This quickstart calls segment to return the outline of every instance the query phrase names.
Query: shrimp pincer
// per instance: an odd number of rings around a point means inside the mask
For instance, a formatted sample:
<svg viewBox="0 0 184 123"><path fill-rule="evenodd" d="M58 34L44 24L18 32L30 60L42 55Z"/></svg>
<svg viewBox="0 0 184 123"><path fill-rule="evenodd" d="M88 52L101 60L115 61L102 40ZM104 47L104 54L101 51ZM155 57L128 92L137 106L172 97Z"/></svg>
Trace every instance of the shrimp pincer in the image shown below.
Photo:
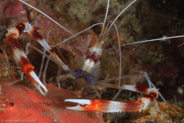
<svg viewBox="0 0 184 123"><path fill-rule="evenodd" d="M13 56L17 65L20 66L21 70L27 75L30 80L35 86L43 95L47 93L48 90L47 89L42 83L38 77L35 73L34 71L34 67L30 62L27 57L18 41L18 39L21 33L25 31L23 30L26 30L26 25L28 24L24 23L21 23L17 25L13 28L9 30L8 31L7 35L6 36L6 40L13 53Z"/></svg>
<svg viewBox="0 0 184 123"><path fill-rule="evenodd" d="M145 87L146 88L141 87L142 91L138 87L136 90L136 86L132 86L130 85L126 87L134 88L135 90L136 91L142 93L147 94L147 95L141 98L140 98L136 101L110 101L98 99L93 100L81 99L66 99L65 102L79 103L77 104L79 105L72 107L65 107L68 109L72 110L85 111L89 111L106 112L135 112L145 110L156 98L157 100L158 94L158 90L156 89ZM134 91L133 89L132 91Z"/></svg>

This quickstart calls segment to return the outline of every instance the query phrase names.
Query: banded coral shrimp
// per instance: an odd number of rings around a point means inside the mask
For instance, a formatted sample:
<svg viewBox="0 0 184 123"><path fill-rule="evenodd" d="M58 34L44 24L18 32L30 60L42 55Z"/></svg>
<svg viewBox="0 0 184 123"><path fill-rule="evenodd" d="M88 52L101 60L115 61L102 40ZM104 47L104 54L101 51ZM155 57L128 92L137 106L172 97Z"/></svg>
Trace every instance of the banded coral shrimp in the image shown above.
<svg viewBox="0 0 184 123"><path fill-rule="evenodd" d="M162 33L162 36L166 34L165 32L163 35ZM174 18L173 20L175 20ZM162 39L164 39L163 37ZM166 16L166 18L167 18L167 17ZM131 28L131 27L130 26L130 28ZM150 29L150 28L149 27L149 29ZM154 60L153 59L153 61L154 61Z"/></svg>

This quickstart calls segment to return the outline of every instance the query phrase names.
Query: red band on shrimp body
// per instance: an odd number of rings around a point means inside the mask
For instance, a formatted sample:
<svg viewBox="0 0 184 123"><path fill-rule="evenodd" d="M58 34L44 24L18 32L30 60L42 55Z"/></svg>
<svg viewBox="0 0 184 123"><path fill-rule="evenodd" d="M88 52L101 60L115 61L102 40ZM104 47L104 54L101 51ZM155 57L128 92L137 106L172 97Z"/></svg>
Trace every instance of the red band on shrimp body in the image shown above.
<svg viewBox="0 0 184 123"><path fill-rule="evenodd" d="M19 34L20 35L24 30L26 25L24 23L20 23L18 24L14 27L18 30Z"/></svg>
<svg viewBox="0 0 184 123"><path fill-rule="evenodd" d="M37 83L34 78L29 74L34 71L34 66L29 62L27 58L21 57L20 66L21 66L21 70L27 75L31 82L35 85L37 85Z"/></svg>
<svg viewBox="0 0 184 123"><path fill-rule="evenodd" d="M21 68L24 73L28 75L28 74L34 70L34 66L29 62L27 58L21 57L21 62L20 60L21 64L20 62L21 66Z"/></svg>
<svg viewBox="0 0 184 123"><path fill-rule="evenodd" d="M12 34L7 36L6 39L7 42L9 46L12 50L15 49L17 49L22 50L21 46L18 41L17 38L14 37L14 34L16 37L16 34L12 33Z"/></svg>
<svg viewBox="0 0 184 123"><path fill-rule="evenodd" d="M149 92L148 93L149 87L144 86L137 84L135 86L137 92L143 93L144 94L148 94Z"/></svg>
<svg viewBox="0 0 184 123"><path fill-rule="evenodd" d="M91 55L87 55L85 59L87 60L88 59L92 61L96 64L99 60L95 55L95 54Z"/></svg>
<svg viewBox="0 0 184 123"><path fill-rule="evenodd" d="M139 103L136 101L122 101L122 105L124 105L123 113L124 112L136 112L141 110L141 103Z"/></svg>
<svg viewBox="0 0 184 123"><path fill-rule="evenodd" d="M28 32L31 36L37 40L42 41L43 39L41 35L37 32L35 28L31 27L33 28L29 31L31 32Z"/></svg>
<svg viewBox="0 0 184 123"><path fill-rule="evenodd" d="M155 91L151 92L148 96L147 94L144 98L148 98L151 102L157 98L158 97L158 93Z"/></svg>

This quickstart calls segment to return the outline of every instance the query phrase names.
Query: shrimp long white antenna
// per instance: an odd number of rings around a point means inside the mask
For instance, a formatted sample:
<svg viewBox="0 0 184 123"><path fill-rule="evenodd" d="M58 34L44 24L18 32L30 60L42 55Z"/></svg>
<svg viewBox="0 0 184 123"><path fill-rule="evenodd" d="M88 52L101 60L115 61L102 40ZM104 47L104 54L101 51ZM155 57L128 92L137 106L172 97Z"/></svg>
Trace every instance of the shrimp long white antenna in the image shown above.
<svg viewBox="0 0 184 123"><path fill-rule="evenodd" d="M74 34L69 30L67 29L56 21L52 18L40 10L26 2L22 0L19 0L19 1L28 6L37 11L52 21L56 24L67 32L71 34Z"/></svg>
<svg viewBox="0 0 184 123"><path fill-rule="evenodd" d="M126 6L116 17L112 22L108 29L109 31L110 29L118 18L119 18L121 14L129 8L132 4L136 2L136 0L134 0Z"/></svg>
<svg viewBox="0 0 184 123"><path fill-rule="evenodd" d="M41 76L42 71L45 58L46 50L44 48L42 59L40 69L38 77L40 78Z"/></svg>
<svg viewBox="0 0 184 123"><path fill-rule="evenodd" d="M60 78L56 77L56 81L59 88L60 89L61 89L61 85L59 81L59 79ZM58 77L61 73L61 69L59 67L58 69L57 75Z"/></svg>
<svg viewBox="0 0 184 123"><path fill-rule="evenodd" d="M43 78L43 83L46 84L46 74L48 66L50 60L50 56L49 56L45 64L45 67L43 73L42 80Z"/></svg>
<svg viewBox="0 0 184 123"><path fill-rule="evenodd" d="M107 5L106 12L104 20L102 29L101 33L105 32L104 31L107 18L109 9L109 6L110 0L108 0Z"/></svg>
<svg viewBox="0 0 184 123"><path fill-rule="evenodd" d="M163 36L162 38L158 38L146 40L137 41L129 43L127 43L120 46L125 46L129 45L138 44L152 42L154 42L163 40L164 41L170 39L180 38L184 37L184 35L179 35L177 36L168 36L170 37Z"/></svg>
<svg viewBox="0 0 184 123"><path fill-rule="evenodd" d="M107 29L109 25L109 22L106 26L106 21L109 9L109 6L110 0L108 0L107 5L106 12L103 25L101 32L99 36L99 42L101 41L106 33ZM103 40L101 43L103 44L104 42Z"/></svg>
<svg viewBox="0 0 184 123"><path fill-rule="evenodd" d="M120 88L121 79L122 69L121 70L122 62L122 58L121 47L120 42L121 44L119 36L119 32L116 25L115 24L114 22L114 27L116 31L118 40L119 52L119 63L120 61L119 66L120 66L119 69L119 83L118 88Z"/></svg>
<svg viewBox="0 0 184 123"><path fill-rule="evenodd" d="M64 43L77 36L83 33L96 26L99 25L104 24L101 22L99 23L94 24L87 28L77 33L76 33L68 38L64 40L63 41L58 43L54 45L51 45L51 47L55 47L62 44L63 43Z"/></svg>
<svg viewBox="0 0 184 123"><path fill-rule="evenodd" d="M43 52L44 53L42 57L42 59L39 73L38 77L40 78L41 76L42 71L45 58L46 50L45 48ZM48 39L50 34L50 30L48 33L45 41L48 43Z"/></svg>
<svg viewBox="0 0 184 123"><path fill-rule="evenodd" d="M116 25L114 24L116 23L113 24L116 31L117 36L118 40L119 52L119 63L120 61L119 66L119 80L118 87L120 90L121 79L122 69L121 68L122 64L122 60L121 47L120 42L119 33ZM120 94L116 94L116 96L112 99L114 99Z"/></svg>

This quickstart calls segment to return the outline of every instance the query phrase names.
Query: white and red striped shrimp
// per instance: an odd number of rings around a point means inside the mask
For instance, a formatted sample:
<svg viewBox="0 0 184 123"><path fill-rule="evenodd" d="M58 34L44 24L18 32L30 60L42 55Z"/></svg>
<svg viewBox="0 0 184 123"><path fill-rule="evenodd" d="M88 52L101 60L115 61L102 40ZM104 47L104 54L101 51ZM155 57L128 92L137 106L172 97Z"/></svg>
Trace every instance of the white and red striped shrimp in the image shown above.
<svg viewBox="0 0 184 123"><path fill-rule="evenodd" d="M140 89L139 86L129 85L124 85L120 87L123 89L127 89L133 91L134 91L145 94L146 96L141 98L136 101L130 102L132 101L124 102L125 101L119 102L112 101L98 100L93 100L75 99L68 99L64 101L70 102L79 103L80 105L76 107L70 107L67 109L79 110L86 111L90 111L109 112L122 112L120 111L127 112L131 112L140 111L147 108L148 105L155 100L158 96L158 90L157 92L156 88L150 88L146 87L142 88L143 90ZM101 57L103 49L102 47L103 43L103 40L100 39L104 36L99 36L99 42L96 42L93 46L89 48L87 55L85 56L85 60L86 59L82 69L84 71L91 73L92 69L99 65L99 58ZM63 69L67 71L70 70L58 57L45 42L41 42L44 40L41 38L36 34L35 34L29 30L33 29L30 26L28 33L34 38L39 41L39 42L51 55L54 59L56 63L63 67ZM17 64L22 63L22 61L17 61L16 60ZM158 40L162 40L167 38L159 38L161 39L156 39ZM18 49L17 47L18 45L13 49ZM24 56L26 55L22 55L23 53L19 56ZM171 37L167 37L168 40ZM30 74L31 73L28 74L28 78ZM13 37L13 35L10 36ZM13 51L16 52L16 50ZM113 85L110 86L113 87ZM140 43L142 42L137 42ZM127 45L129 44L124 44ZM22 48L21 51L22 53Z"/></svg>
<svg viewBox="0 0 184 123"><path fill-rule="evenodd" d="M89 111L108 112L134 112L143 110L147 108L149 104L151 104L156 98L157 100L158 95L160 95L164 101L166 101L165 100L155 87L152 85L149 87L138 88L141 86L135 85L137 86L131 85L124 85L119 88L123 89L133 91L140 93L146 94L146 96L141 98L136 101L130 101L126 102L122 101L111 101L96 99L97 100L78 99L67 99L64 101L69 102L78 103L78 105L74 107L67 107L67 109L85 111ZM93 44L93 46L89 48L87 55L85 57L85 61L82 69L90 73L94 70L95 72L97 66L100 64L99 58L101 57L103 50L103 48L102 47L104 42L103 37L106 31L103 30L101 33L99 40ZM168 39L182 37L184 36L182 35L178 36L166 37L160 38L147 40L145 41L141 41L130 43L128 43L121 46L124 46L132 44L142 43L151 41L155 41ZM114 87L114 85L110 85L109 87L117 88L118 90L118 87ZM108 26L106 28L110 29L109 28L113 25ZM108 86L107 84L103 84L107 87ZM111 23L113 24L116 19ZM117 18L119 17L118 15Z"/></svg>
<svg viewBox="0 0 184 123"><path fill-rule="evenodd" d="M85 111L90 111L109 112L133 112L140 111L147 108L149 104L155 100L158 96L158 92L157 92L156 88L142 87L138 85L124 85L119 88L123 89L133 91L140 93L142 93L148 95L142 98L141 98L134 102L132 101L109 101L97 99L96 100L76 99L67 99L64 101L69 102L77 103L80 104L74 107L67 107L67 109ZM85 57L85 61L83 66L82 69L84 71L92 74L99 66L100 63L99 58L100 58L102 54L103 48L102 49L105 40L104 39L104 35L106 35L106 32L112 27L114 23L117 19L127 8L133 4L136 0L132 1L128 6L124 8L118 16L113 20L111 24L110 23L110 22L105 26L106 17L108 12L109 4L110 0L108 0L106 15L104 21L104 23L101 34L100 34L99 38L89 49L86 56ZM104 84L107 88L107 86L115 88L119 89L117 88L119 87L114 87L114 85L110 85ZM120 58L121 60L121 55Z"/></svg>

